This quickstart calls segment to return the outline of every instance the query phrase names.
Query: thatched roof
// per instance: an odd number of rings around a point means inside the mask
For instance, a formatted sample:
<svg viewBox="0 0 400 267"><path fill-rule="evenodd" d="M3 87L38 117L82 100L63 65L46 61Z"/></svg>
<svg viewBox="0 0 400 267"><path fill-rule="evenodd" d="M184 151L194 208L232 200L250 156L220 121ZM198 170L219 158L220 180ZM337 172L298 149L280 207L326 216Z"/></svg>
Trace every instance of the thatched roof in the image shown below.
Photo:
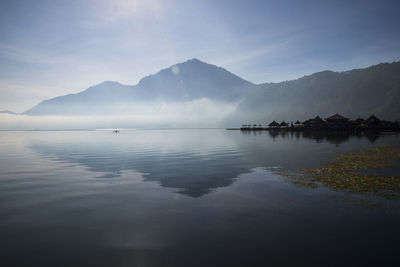
<svg viewBox="0 0 400 267"><path fill-rule="evenodd" d="M324 121L318 116L317 116L313 119L311 120L315 123L324 123Z"/></svg>
<svg viewBox="0 0 400 267"><path fill-rule="evenodd" d="M298 120L294 123L297 124L301 124Z"/></svg>
<svg viewBox="0 0 400 267"><path fill-rule="evenodd" d="M371 115L367 120L368 123L379 123L382 121L376 117L377 116Z"/></svg>
<svg viewBox="0 0 400 267"><path fill-rule="evenodd" d="M326 121L328 121L329 123L329 121L333 122L338 121L347 121L350 119L348 118L347 118L337 113L333 115L327 118L326 117Z"/></svg>
<svg viewBox="0 0 400 267"><path fill-rule="evenodd" d="M325 124L325 120L324 122L319 116L314 117L316 118L310 119L309 119L303 122L303 124L307 126L323 125Z"/></svg>
<svg viewBox="0 0 400 267"><path fill-rule="evenodd" d="M272 122L267 126L274 127L280 126L279 123L278 123L275 121Z"/></svg>
<svg viewBox="0 0 400 267"><path fill-rule="evenodd" d="M280 124L280 126L289 126L287 125L289 124L284 121L283 120Z"/></svg>

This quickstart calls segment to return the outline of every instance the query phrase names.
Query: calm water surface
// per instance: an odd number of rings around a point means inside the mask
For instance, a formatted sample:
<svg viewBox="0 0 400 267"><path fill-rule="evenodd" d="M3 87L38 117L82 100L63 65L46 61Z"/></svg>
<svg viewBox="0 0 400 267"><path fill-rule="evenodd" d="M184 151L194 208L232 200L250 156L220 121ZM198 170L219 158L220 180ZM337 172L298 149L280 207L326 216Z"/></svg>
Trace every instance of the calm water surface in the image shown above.
<svg viewBox="0 0 400 267"><path fill-rule="evenodd" d="M62 131L0 132L0 266L370 266L399 266L400 201L334 191L322 186L316 189L297 187L284 177L277 175L276 171L295 171L301 168L318 167L332 159L335 152L386 145L400 145L399 135L387 134L362 136L272 133L265 132L245 134L238 131L214 130L131 130L113 134L109 131Z"/></svg>

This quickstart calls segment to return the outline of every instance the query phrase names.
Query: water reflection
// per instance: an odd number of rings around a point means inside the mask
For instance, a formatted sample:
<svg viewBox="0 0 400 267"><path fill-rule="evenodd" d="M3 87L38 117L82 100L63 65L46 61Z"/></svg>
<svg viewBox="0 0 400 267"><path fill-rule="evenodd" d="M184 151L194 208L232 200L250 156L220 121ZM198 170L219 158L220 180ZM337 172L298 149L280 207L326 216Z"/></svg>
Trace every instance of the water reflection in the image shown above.
<svg viewBox="0 0 400 267"><path fill-rule="evenodd" d="M341 266L344 262L350 266L398 266L398 227L400 220L399 210L370 209L354 205L343 205L339 200L346 194L322 186L315 189L297 187L280 176L273 174L270 169L296 170L300 168L319 167L330 160L334 152L400 143L398 136L380 135L373 144L365 137L350 136L347 141L337 144L329 143L325 137L318 139L281 135L272 138L267 132L244 135L239 131L214 130L122 131L117 135L105 131L49 132L0 132L0 266L7 266L219 266ZM389 200L384 199L378 203L386 204ZM399 202L389 202L398 208Z"/></svg>
<svg viewBox="0 0 400 267"><path fill-rule="evenodd" d="M332 154L330 143L336 146L346 143L350 146L364 146L377 141L381 136L378 132L369 134L354 135L343 132L334 133L328 132L293 132L283 131L253 132L245 132L217 130L197 130L175 131L169 131L125 131L116 136L106 132L91 132L87 134L64 134L55 138L34 140L30 145L31 149L45 157L50 157L59 161L77 164L87 167L91 171L102 174L94 177L99 178L118 178L123 170L133 170L144 174L143 179L147 181L157 181L162 187L175 188L179 193L192 197L200 197L217 188L230 186L240 174L246 173L257 167L278 167L290 170L307 167L316 167L328 159Z"/></svg>
<svg viewBox="0 0 400 267"><path fill-rule="evenodd" d="M275 140L277 137L284 138L292 138L300 139L302 138L314 140L317 142L326 142L337 145L347 142L350 138L355 137L359 139L365 139L369 140L371 144L378 140L382 133L383 132L371 130L365 131L355 131L351 132L347 131L342 131L306 130L292 130L276 129L267 131L271 138ZM256 134L262 134L262 131L242 131L243 135ZM391 133L397 135L397 132L393 132Z"/></svg>
<svg viewBox="0 0 400 267"><path fill-rule="evenodd" d="M213 132L211 136L209 132L198 133L198 131L182 132L162 131L158 132L152 131L148 132L144 131L125 131L116 136L111 136L106 133L92 133L97 141L83 139L74 140L67 136L61 141L54 142L50 140L32 143L30 148L44 156L53 158L57 160L86 166L91 171L103 173L99 178L117 178L123 170L133 170L142 173L144 181L157 181L162 187L176 188L178 193L193 197L199 197L218 187L229 186L237 175L248 171L251 166L244 164L238 164L240 155L234 142L220 133Z"/></svg>

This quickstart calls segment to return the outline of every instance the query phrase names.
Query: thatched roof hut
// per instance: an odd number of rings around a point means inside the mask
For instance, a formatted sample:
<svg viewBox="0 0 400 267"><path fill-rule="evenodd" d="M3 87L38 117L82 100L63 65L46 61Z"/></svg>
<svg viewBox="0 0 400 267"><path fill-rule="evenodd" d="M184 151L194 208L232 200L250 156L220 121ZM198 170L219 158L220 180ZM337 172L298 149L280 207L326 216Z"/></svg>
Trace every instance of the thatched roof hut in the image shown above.
<svg viewBox="0 0 400 267"><path fill-rule="evenodd" d="M351 128L353 126L352 122L350 122L349 118L347 118L337 113L327 118L326 119L328 127L335 130L342 130Z"/></svg>
<svg viewBox="0 0 400 267"><path fill-rule="evenodd" d="M374 124L372 125L380 124L381 122L381 120L376 117L377 116L372 115L366 120L368 124Z"/></svg>
<svg viewBox="0 0 400 267"><path fill-rule="evenodd" d="M328 122L346 122L350 119L348 118L347 118L337 113L325 119Z"/></svg>
<svg viewBox="0 0 400 267"><path fill-rule="evenodd" d="M268 126L271 127L278 127L281 125L275 121L271 122Z"/></svg>
<svg viewBox="0 0 400 267"><path fill-rule="evenodd" d="M307 128L325 128L327 123L318 116L315 117L315 118L307 120L303 123Z"/></svg>
<svg viewBox="0 0 400 267"><path fill-rule="evenodd" d="M310 120L313 121L315 123L321 124L325 123L323 119L322 119L318 116L317 116L313 119Z"/></svg>
<svg viewBox="0 0 400 267"><path fill-rule="evenodd" d="M284 121L282 121L279 125L279 126L284 127L288 127L288 123L287 123Z"/></svg>

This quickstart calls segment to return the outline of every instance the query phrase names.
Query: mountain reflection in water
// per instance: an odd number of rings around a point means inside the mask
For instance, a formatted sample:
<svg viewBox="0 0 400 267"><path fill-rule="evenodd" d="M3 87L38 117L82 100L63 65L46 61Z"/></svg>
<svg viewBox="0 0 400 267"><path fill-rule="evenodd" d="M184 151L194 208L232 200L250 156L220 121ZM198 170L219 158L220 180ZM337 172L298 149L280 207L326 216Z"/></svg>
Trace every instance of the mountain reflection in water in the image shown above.
<svg viewBox="0 0 400 267"><path fill-rule="evenodd" d="M104 173L96 178L118 178L123 170L131 170L143 173L145 181L155 181L165 187L176 188L178 192L193 197L200 197L216 188L228 186L232 184L237 176L257 167L278 167L293 170L306 167L315 167L319 163L325 162L331 155L331 148L328 144L339 145L348 141L348 146L367 145L372 144L384 135L377 132L371 132L356 134L345 132L310 131L306 132L290 132L282 130L263 132L229 132L221 130L183 130L179 131L167 130L159 131L124 131L118 136L109 135L108 132L89 132L88 136L81 136L77 139L72 135L65 135L61 139L33 142L29 147L43 156L49 156L56 160L82 165L95 172ZM250 136L244 138L239 135ZM324 143L319 146L315 143ZM323 145L327 151L322 150ZM316 158L314 153L319 154Z"/></svg>
<svg viewBox="0 0 400 267"><path fill-rule="evenodd" d="M365 136L333 135L275 132L244 133L219 129L189 130L121 130L118 135L108 131L64 131L0 132L0 266L148 266L152 267L219 266L398 266L399 215L399 200L352 194L323 185L317 188L301 187L275 172L281 171L292 172L304 168L318 168L331 161L336 152L400 144L399 135L381 132L372 138ZM375 200L380 206L363 205Z"/></svg>

